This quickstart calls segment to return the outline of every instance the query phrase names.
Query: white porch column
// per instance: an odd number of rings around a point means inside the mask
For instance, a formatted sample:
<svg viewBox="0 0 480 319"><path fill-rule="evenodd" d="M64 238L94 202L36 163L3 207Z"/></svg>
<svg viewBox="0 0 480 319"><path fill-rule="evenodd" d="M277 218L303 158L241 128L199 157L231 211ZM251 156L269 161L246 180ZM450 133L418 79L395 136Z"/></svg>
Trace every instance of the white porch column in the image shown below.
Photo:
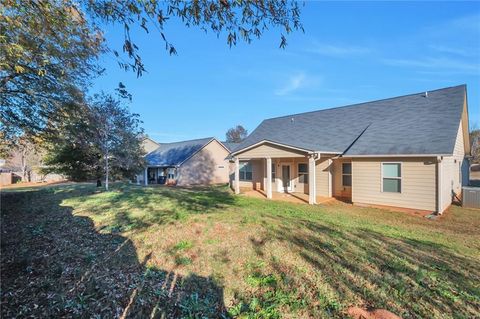
<svg viewBox="0 0 480 319"><path fill-rule="evenodd" d="M148 167L146 167L144 173L144 185L147 186L148 184Z"/></svg>
<svg viewBox="0 0 480 319"><path fill-rule="evenodd" d="M272 159L269 157L267 157L266 162L267 177L266 186L266 194L268 199L271 199L272 197Z"/></svg>
<svg viewBox="0 0 480 319"><path fill-rule="evenodd" d="M309 181L308 179L309 187L309 204L316 204L316 175L315 162L315 158L313 154L309 157Z"/></svg>
<svg viewBox="0 0 480 319"><path fill-rule="evenodd" d="M333 163L332 159L328 159L328 195L330 197L332 197L333 193L333 185L332 181L333 179L332 177Z"/></svg>
<svg viewBox="0 0 480 319"><path fill-rule="evenodd" d="M240 170L239 164L239 160L237 156L235 159L235 185L234 183L235 190L235 194L239 194L240 192L240 186L239 181L240 183L239 176L239 168Z"/></svg>

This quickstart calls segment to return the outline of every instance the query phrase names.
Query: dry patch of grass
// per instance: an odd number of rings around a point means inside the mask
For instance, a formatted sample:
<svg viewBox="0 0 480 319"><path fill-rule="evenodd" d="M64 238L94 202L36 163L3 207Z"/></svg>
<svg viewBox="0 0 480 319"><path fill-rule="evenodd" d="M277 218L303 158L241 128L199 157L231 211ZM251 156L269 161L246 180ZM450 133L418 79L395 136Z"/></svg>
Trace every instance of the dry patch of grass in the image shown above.
<svg viewBox="0 0 480 319"><path fill-rule="evenodd" d="M97 193L91 184L55 187L25 192L2 194L2 312L3 316L95 316L216 318L220 316L250 318L344 318L349 306L385 308L405 318L468 318L477 316L480 308L480 211L452 207L443 217L434 221L402 213L335 203L316 207L235 196L225 187L188 189L152 188L118 185L110 192Z"/></svg>

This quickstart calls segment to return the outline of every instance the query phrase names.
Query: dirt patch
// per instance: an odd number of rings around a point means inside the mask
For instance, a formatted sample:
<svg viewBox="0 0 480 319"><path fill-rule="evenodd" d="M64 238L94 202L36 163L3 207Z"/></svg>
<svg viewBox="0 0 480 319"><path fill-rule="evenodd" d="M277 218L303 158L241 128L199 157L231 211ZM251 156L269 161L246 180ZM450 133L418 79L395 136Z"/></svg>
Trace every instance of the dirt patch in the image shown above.
<svg viewBox="0 0 480 319"><path fill-rule="evenodd" d="M355 319L402 319L402 318L385 309L377 309L369 310L363 309L359 307L350 307L348 310L348 315Z"/></svg>

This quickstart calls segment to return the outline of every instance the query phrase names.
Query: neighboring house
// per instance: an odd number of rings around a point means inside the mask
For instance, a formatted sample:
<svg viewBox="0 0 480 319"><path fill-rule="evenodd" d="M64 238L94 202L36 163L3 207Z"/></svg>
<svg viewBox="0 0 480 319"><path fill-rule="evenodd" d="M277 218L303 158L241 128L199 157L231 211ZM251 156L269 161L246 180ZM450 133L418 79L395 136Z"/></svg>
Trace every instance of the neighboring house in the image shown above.
<svg viewBox="0 0 480 319"><path fill-rule="evenodd" d="M204 138L202 139L191 140L172 143L160 143L156 149L148 153L145 157L147 166L142 174L137 175L137 183L148 184L173 184L182 186L191 185L203 185L225 183L229 183L229 162L226 158L230 151L227 147L214 138Z"/></svg>
<svg viewBox="0 0 480 319"><path fill-rule="evenodd" d="M441 213L452 203L452 194L460 194L462 185L468 184L468 165L467 156L470 152L466 85L341 107L274 118L265 120L231 153L230 157L235 163L235 177L232 186L237 194L246 189L260 189L265 191L267 198L271 198L273 192L288 192L309 194L309 204L315 204L318 197L335 197L344 198L356 204L382 205L432 211Z"/></svg>
<svg viewBox="0 0 480 319"><path fill-rule="evenodd" d="M142 141L142 145L146 153L147 154L157 149L160 145L160 144L148 137L145 137Z"/></svg>

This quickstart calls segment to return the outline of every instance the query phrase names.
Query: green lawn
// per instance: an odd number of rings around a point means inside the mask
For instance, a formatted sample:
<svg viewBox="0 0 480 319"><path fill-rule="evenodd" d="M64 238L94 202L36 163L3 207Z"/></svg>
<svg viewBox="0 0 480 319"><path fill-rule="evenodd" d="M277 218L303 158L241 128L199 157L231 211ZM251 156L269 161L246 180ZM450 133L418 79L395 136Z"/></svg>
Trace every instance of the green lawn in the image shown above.
<svg viewBox="0 0 480 319"><path fill-rule="evenodd" d="M117 184L111 192L99 192L90 184L11 190L2 193L1 278L2 315L6 318L14 316L61 317L89 317L214 318L221 317L262 318L344 318L348 307L356 305L365 308L384 308L404 318L471 318L480 316L480 212L454 206L439 219L432 220L403 213L338 203L320 206L276 202L233 195L226 187L189 189L158 187L147 188Z"/></svg>

